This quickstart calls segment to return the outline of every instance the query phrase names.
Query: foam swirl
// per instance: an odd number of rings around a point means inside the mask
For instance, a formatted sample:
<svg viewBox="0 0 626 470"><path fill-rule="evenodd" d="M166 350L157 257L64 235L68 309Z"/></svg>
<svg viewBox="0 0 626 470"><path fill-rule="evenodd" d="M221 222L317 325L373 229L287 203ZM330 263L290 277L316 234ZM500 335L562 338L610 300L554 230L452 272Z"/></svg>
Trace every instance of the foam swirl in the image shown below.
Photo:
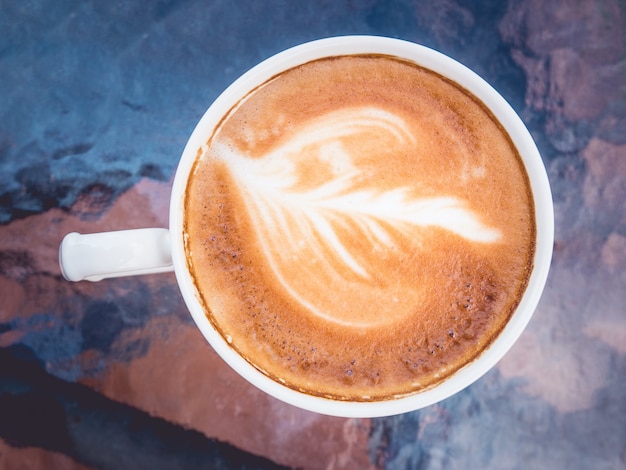
<svg viewBox="0 0 626 470"><path fill-rule="evenodd" d="M370 154L383 143L386 150L399 152L417 148L419 144L403 120L390 112L371 106L337 110L311 121L263 155L251 155L235 147L232 143L213 142L213 151L227 166L243 198L260 246L273 272L288 293L315 314L330 321L348 324L372 325L373 319L339 316L318 304L317 297L310 292L310 286L332 283L361 283L372 282L379 268L372 253L393 250L400 235L419 242L419 233L431 227L442 228L471 242L492 243L502 237L499 230L486 226L464 201L449 195L425 198L416 196L415 188L408 186L388 187L369 177L365 169L368 161L375 161L378 156ZM297 278L293 274L293 265L299 266Z"/></svg>

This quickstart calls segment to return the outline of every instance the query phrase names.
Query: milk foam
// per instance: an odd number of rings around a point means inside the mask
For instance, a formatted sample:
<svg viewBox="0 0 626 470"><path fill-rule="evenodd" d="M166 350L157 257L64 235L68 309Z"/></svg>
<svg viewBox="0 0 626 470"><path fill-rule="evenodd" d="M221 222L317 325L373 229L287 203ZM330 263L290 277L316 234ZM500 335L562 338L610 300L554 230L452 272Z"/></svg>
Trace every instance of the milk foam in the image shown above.
<svg viewBox="0 0 626 470"><path fill-rule="evenodd" d="M483 223L467 202L453 196L419 197L412 186L384 187L369 175L364 161L377 157L375 143L382 141L398 152L419 148L419 143L402 118L382 109L374 107L350 107L328 113L307 123L265 154L252 156L228 142L212 142L212 155L226 165L238 187L265 258L284 289L315 315L329 321L347 325L372 326L372 319L340 318L316 304L316 299L301 288L302 278L296 284L285 268L285 264L300 263L314 258L315 270L301 270L301 276L326 274L329 279L342 279L346 282L369 283L377 270L361 253L381 250L394 251L399 235L413 240L418 244L425 231L436 228L450 232L472 243L496 243L502 236L500 231ZM352 238L361 237L363 241L357 245L346 242L346 230ZM323 169L320 174L312 174L311 168Z"/></svg>
<svg viewBox="0 0 626 470"><path fill-rule="evenodd" d="M498 122L477 99L450 81L416 65L380 56L342 56L314 61L283 72L239 101L210 133L191 174L185 196L185 247L188 265L208 320L238 354L274 380L312 395L354 400L382 400L428 388L472 361L498 336L519 303L532 269L536 233L532 194L520 155Z"/></svg>

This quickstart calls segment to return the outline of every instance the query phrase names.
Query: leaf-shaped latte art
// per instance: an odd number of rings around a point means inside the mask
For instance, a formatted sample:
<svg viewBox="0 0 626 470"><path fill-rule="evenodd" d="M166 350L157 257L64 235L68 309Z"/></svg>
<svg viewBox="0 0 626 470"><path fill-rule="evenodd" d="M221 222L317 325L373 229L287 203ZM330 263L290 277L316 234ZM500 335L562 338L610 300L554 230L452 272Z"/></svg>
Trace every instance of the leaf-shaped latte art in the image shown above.
<svg viewBox="0 0 626 470"><path fill-rule="evenodd" d="M498 240L500 232L483 224L464 202L454 197L415 198L415 189L409 186L395 187L379 186L365 167L368 161L375 161L377 148L393 149L412 148L419 145L400 118L383 110L372 108L352 108L333 112L313 121L266 154L248 156L230 146L216 144L218 153L228 168L242 195L260 245L275 275L290 295L317 315L339 323L370 325L370 320L331 312L317 289L331 289L348 292L357 284L369 283L379 274L375 253L394 249L398 235L418 239L419 230L436 227L449 231L472 242L488 243Z"/></svg>

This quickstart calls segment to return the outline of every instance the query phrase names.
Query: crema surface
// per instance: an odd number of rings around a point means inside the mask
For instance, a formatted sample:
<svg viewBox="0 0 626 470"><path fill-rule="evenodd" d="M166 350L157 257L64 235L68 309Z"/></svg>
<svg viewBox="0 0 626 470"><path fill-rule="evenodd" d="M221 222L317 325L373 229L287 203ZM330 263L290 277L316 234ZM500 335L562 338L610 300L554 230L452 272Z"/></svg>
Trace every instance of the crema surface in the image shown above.
<svg viewBox="0 0 626 470"><path fill-rule="evenodd" d="M310 394L349 400L378 400L420 391L444 379L477 357L501 331L522 297L531 271L535 242L534 208L528 178L516 149L501 126L478 100L454 83L428 70L394 58L378 56L345 56L313 61L280 74L249 94L229 112L199 152L185 195L185 233L187 261L208 319L239 354L274 380Z"/></svg>

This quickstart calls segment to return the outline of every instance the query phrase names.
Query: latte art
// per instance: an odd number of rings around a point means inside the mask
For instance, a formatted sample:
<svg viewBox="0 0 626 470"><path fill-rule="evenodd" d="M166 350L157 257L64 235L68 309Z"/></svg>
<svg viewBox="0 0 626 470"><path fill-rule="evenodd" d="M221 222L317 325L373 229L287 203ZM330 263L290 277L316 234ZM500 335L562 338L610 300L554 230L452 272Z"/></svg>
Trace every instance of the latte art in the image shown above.
<svg viewBox="0 0 626 470"><path fill-rule="evenodd" d="M305 393L343 400L377 401L421 391L441 381L476 358L497 337L516 308L529 280L535 246L534 208L528 178L519 155L503 128L476 98L452 82L428 70L394 58L378 56L344 56L317 60L285 71L249 93L230 110L199 150L185 193L184 237L187 262L198 296L212 325L239 355L272 379Z"/></svg>
<svg viewBox="0 0 626 470"><path fill-rule="evenodd" d="M334 286L331 294L345 296L350 290L366 288L360 296L364 307L372 301L371 290L380 289L371 281L375 278L376 264L370 254L385 250L398 252L394 240L401 236L415 243L419 252L420 232L434 226L449 231L471 242L495 243L502 234L496 229L485 226L464 202L452 196L419 198L412 187L387 187L374 179L376 170L359 167L359 161L378 160L381 143L390 155L414 151L419 144L401 119L381 109L371 108L348 108L332 112L306 124L292 136L263 155L247 155L233 145L214 144L214 153L228 169L239 189L262 251L276 277L287 291L315 315L350 326L373 326L389 318L356 316L354 312L336 311L321 301L320 293L307 287L322 284ZM293 279L289 273L295 263L301 268L298 277ZM390 291L387 295L397 304L397 292ZM363 240L358 244L352 243L356 239Z"/></svg>

